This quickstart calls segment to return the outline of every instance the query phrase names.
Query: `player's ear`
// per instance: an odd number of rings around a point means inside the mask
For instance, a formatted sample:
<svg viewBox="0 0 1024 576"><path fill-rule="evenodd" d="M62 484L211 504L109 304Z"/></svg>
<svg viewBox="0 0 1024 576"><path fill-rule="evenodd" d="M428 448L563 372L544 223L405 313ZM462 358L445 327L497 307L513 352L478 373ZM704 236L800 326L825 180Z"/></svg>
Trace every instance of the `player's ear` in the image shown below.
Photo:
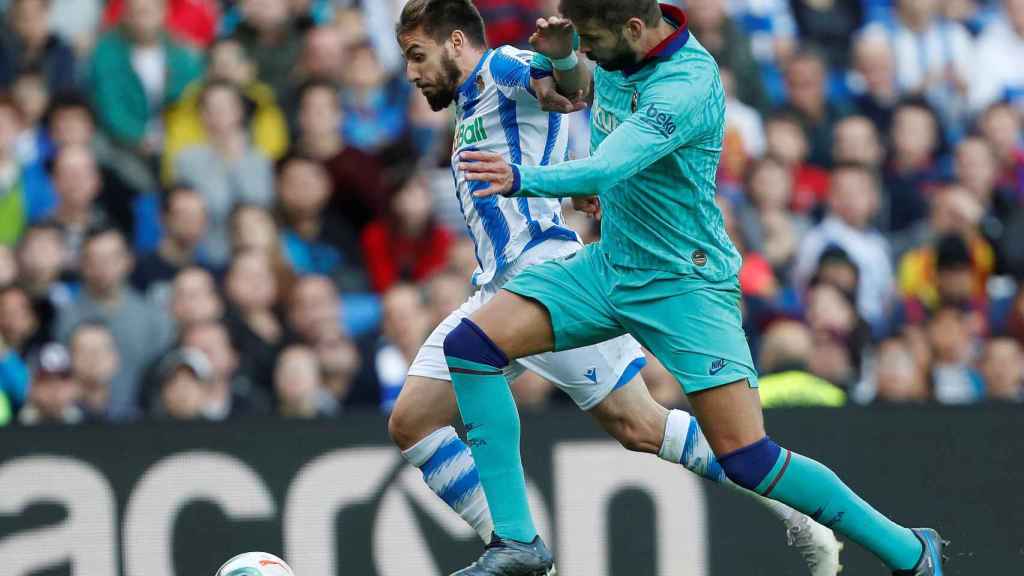
<svg viewBox="0 0 1024 576"><path fill-rule="evenodd" d="M454 51L458 54L467 44L467 40L465 34L460 30L454 30L451 34L449 40L452 44Z"/></svg>
<svg viewBox="0 0 1024 576"><path fill-rule="evenodd" d="M629 19L624 26L624 33L627 39L632 43L638 43L646 28L646 25L642 19L634 17Z"/></svg>

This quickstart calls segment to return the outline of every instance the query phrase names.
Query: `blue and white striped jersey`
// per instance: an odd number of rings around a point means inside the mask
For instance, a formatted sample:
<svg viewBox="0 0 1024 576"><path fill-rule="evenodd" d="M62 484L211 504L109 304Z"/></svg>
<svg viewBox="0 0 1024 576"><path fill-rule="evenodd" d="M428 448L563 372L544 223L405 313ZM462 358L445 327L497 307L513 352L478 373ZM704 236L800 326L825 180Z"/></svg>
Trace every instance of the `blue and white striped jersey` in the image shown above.
<svg viewBox="0 0 1024 576"><path fill-rule="evenodd" d="M479 267L473 277L474 286L482 286L495 279L526 250L546 241L580 242L577 234L562 222L560 200L551 198L507 198L500 196L475 198L473 192L489 184L466 181L463 174L455 170L460 152L475 150L499 153L512 163L527 165L546 165L563 161L567 155L569 131L567 116L542 110L530 86L530 63L533 53L508 46L487 51L472 72L456 91L456 132L452 154L452 164L457 196L470 234L475 244Z"/></svg>

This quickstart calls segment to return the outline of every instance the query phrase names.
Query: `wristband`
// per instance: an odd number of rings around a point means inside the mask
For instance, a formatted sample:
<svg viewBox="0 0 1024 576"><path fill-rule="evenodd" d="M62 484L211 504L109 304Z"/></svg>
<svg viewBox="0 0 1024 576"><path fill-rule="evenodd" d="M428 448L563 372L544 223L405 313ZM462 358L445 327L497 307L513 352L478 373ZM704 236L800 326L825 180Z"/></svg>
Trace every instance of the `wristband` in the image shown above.
<svg viewBox="0 0 1024 576"><path fill-rule="evenodd" d="M551 64L554 69L560 71L564 71L571 70L578 65L578 57L576 52L572 51L569 55L564 58L551 60Z"/></svg>

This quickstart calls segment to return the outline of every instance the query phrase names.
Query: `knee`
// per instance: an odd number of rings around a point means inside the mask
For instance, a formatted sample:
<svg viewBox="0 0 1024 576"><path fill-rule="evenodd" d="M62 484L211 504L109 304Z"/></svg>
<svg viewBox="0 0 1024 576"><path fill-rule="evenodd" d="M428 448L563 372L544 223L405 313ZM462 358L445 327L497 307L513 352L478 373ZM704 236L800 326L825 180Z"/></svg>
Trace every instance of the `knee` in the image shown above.
<svg viewBox="0 0 1024 576"><path fill-rule="evenodd" d="M763 482L775 466L782 451L781 447L768 437L766 436L759 441L719 457L719 463L728 478L737 485L753 491Z"/></svg>
<svg viewBox="0 0 1024 576"><path fill-rule="evenodd" d="M500 368L505 366L510 362L504 353L487 335L483 330L469 319L463 319L455 328L451 330L445 338L443 345L445 356L458 358Z"/></svg>
<svg viewBox="0 0 1024 576"><path fill-rule="evenodd" d="M387 424L390 437L399 449L406 450L415 445L429 434L436 426L432 427L428 424L423 411L408 403L398 402L389 416Z"/></svg>

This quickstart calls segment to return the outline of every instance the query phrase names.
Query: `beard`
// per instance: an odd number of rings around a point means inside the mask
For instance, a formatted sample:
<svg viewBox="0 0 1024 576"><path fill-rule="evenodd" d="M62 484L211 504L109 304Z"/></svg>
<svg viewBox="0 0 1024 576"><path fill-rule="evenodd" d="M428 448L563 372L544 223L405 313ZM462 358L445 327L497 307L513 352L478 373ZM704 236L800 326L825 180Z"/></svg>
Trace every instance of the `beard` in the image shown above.
<svg viewBox="0 0 1024 576"><path fill-rule="evenodd" d="M598 55L591 53L588 57L602 68L608 71L619 71L637 64L638 58L624 37L620 37L615 47L606 55Z"/></svg>
<svg viewBox="0 0 1024 576"><path fill-rule="evenodd" d="M436 112L446 109L454 100L460 73L457 64L447 53L441 55L441 72L436 80L429 86L421 90L432 110Z"/></svg>

